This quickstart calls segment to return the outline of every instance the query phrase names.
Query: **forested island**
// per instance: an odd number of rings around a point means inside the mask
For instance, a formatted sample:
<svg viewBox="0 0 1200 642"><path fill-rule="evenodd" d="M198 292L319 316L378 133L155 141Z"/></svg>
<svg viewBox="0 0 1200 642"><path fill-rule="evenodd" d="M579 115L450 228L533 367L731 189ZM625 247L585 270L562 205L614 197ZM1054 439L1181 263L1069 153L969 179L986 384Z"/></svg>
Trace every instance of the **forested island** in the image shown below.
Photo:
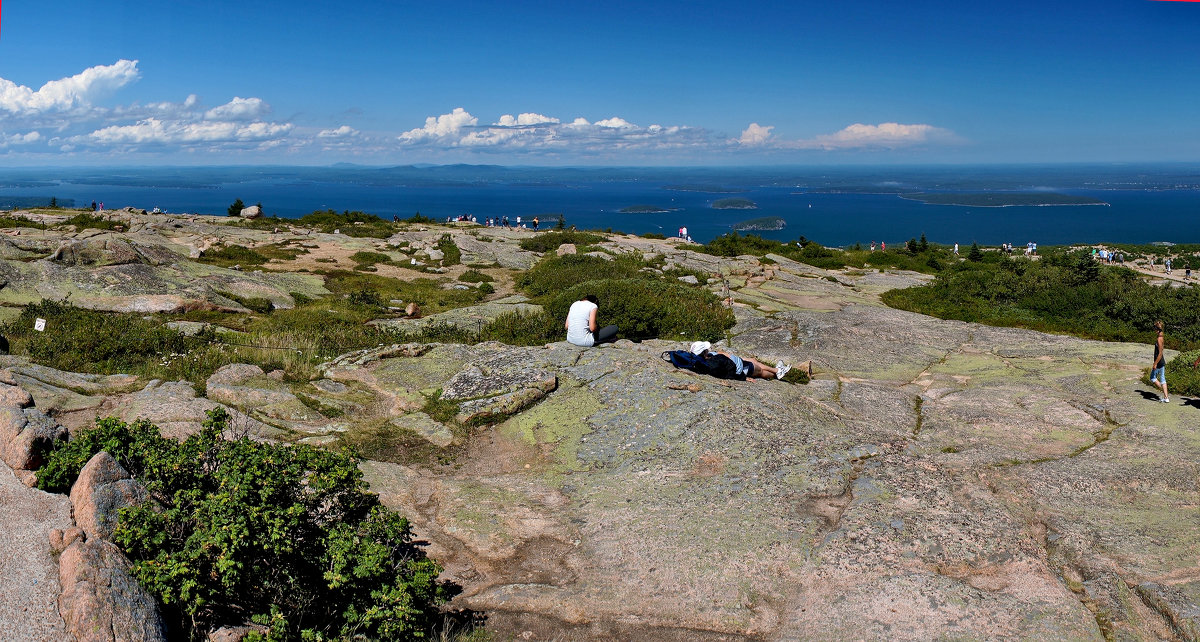
<svg viewBox="0 0 1200 642"><path fill-rule="evenodd" d="M624 207L617 211L620 213L633 213L637 214L660 213L666 213L676 210L672 208L666 208L654 205L648 205L643 204Z"/></svg>
<svg viewBox="0 0 1200 642"><path fill-rule="evenodd" d="M918 201L928 204L985 207L1044 206L1110 205L1107 202L1090 197L1047 192L980 192L976 193L923 193L899 194L901 198Z"/></svg>
<svg viewBox="0 0 1200 642"><path fill-rule="evenodd" d="M757 209L758 205L752 200L744 198L722 198L714 201L711 206L714 209Z"/></svg>
<svg viewBox="0 0 1200 642"><path fill-rule="evenodd" d="M786 228L786 222L782 217L773 216L771 217L760 217L740 222L733 225L732 228L737 231L777 231Z"/></svg>

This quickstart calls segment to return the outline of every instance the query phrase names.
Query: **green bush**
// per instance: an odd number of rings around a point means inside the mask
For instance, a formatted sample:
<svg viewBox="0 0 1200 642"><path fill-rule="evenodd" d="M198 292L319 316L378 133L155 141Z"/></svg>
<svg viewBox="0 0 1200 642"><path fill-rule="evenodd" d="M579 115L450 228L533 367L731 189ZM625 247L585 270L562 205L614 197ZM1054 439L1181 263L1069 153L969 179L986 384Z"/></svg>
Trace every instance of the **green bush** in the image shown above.
<svg viewBox="0 0 1200 642"><path fill-rule="evenodd" d="M463 273L457 280L468 283L491 282L495 280L488 274L472 269Z"/></svg>
<svg viewBox="0 0 1200 642"><path fill-rule="evenodd" d="M427 637L442 619L438 607L452 597L453 587L437 580L440 568L414 540L407 520L381 505L377 496L369 492L355 456L303 446L262 443L226 434L229 416L221 409L212 411L202 431L181 443L163 438L148 422L129 424L106 418L52 455L38 477L55 478L60 489L94 453L107 449L148 490L148 501L122 510L113 540L132 561L131 575L159 601L160 610L179 639L197 639L222 626L252 622L269 627L266 639L409 639Z"/></svg>
<svg viewBox="0 0 1200 642"><path fill-rule="evenodd" d="M519 277L517 286L532 297L538 297L555 294L574 285L592 280L634 278L653 278L640 270L647 265L640 259L627 255L608 260L597 257L578 254L570 254L561 256L548 255Z"/></svg>
<svg viewBox="0 0 1200 642"><path fill-rule="evenodd" d="M557 230L538 234L521 240L519 244L522 249L535 252L543 253L555 250L562 244L573 244L578 246L596 244L606 240L604 236L597 234L572 230Z"/></svg>
<svg viewBox="0 0 1200 642"><path fill-rule="evenodd" d="M943 318L1064 333L1101 340L1153 342L1152 322L1160 318L1166 323L1168 347L1184 350L1200 347L1200 288L1151 285L1130 269L1100 265L1081 253L1049 248L1037 262L1021 257L1009 258L996 252L984 252L982 262L957 262L937 275L933 282L925 286L885 292L881 298L887 305Z"/></svg>
<svg viewBox="0 0 1200 642"><path fill-rule="evenodd" d="M1200 356L1200 349L1181 353L1167 364L1165 373L1169 392L1177 395L1200 396L1200 370L1193 368L1193 364Z"/></svg>
<svg viewBox="0 0 1200 642"><path fill-rule="evenodd" d="M437 244L437 248L443 252L444 256L442 262L442 266L449 266L461 264L461 251L455 243L450 235L446 234L441 237Z"/></svg>
<svg viewBox="0 0 1200 642"><path fill-rule="evenodd" d="M707 290L658 280L642 279L606 279L587 282L568 288L551 299L546 308L548 315L562 323L571 304L589 294L595 294L599 299L600 311L597 319L601 326L612 324L618 325L620 337L635 339L666 338L676 339L682 337L715 341L723 337L726 330L735 324L733 312L722 306L717 296Z"/></svg>

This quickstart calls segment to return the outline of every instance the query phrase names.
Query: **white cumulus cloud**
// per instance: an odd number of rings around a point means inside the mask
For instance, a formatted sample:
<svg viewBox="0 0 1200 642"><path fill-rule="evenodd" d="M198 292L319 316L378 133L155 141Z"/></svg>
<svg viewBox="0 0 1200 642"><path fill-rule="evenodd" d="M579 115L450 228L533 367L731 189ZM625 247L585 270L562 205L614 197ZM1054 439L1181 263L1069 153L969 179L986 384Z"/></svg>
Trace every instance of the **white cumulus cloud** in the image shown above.
<svg viewBox="0 0 1200 642"><path fill-rule="evenodd" d="M0 78L0 109L16 114L32 114L90 106L94 101L140 78L136 60L121 59L112 65L93 66L73 76L47 82L37 90Z"/></svg>
<svg viewBox="0 0 1200 642"><path fill-rule="evenodd" d="M615 116L610 118L598 121L594 124L599 127L612 128L617 129L634 128L635 126L623 119Z"/></svg>
<svg viewBox="0 0 1200 642"><path fill-rule="evenodd" d="M453 140L459 138L463 129L467 127L473 127L478 123L478 119L460 107L454 109L451 113L427 118L424 127L410 130L400 134L399 139L406 142L416 142L432 140Z"/></svg>
<svg viewBox="0 0 1200 642"><path fill-rule="evenodd" d="M739 144L751 146L765 144L770 137L773 126L761 126L757 123L751 123L742 133L738 140Z"/></svg>
<svg viewBox="0 0 1200 642"><path fill-rule="evenodd" d="M830 135L819 136L812 142L817 146L826 149L837 149L871 147L883 147L890 148L925 143L938 138L944 138L950 135L948 131L926 124L901 124L892 122L875 125L856 123Z"/></svg>
<svg viewBox="0 0 1200 642"><path fill-rule="evenodd" d="M334 139L352 137L359 134L359 131L347 125L343 125L335 129L322 130L317 134L318 138L327 139Z"/></svg>
<svg viewBox="0 0 1200 642"><path fill-rule="evenodd" d="M259 122L245 124L227 121L221 122L206 121L196 122L166 121L154 118L149 118L130 125L111 126L94 131L88 137L91 142L108 145L179 144L263 141L278 137L291 131L293 125Z"/></svg>
<svg viewBox="0 0 1200 642"><path fill-rule="evenodd" d="M208 110L204 116L207 120L237 121L255 120L269 113L269 107L262 99L254 97L248 98L235 97L228 103Z"/></svg>
<svg viewBox="0 0 1200 642"><path fill-rule="evenodd" d="M28 145L42 140L43 136L38 131L33 131L23 134L8 134L0 133L0 148L19 145Z"/></svg>
<svg viewBox="0 0 1200 642"><path fill-rule="evenodd" d="M512 115L506 114L501 116L499 120L495 125L505 127L530 126L544 124L559 124L559 119L546 116L534 113L520 113L515 119Z"/></svg>
<svg viewBox="0 0 1200 642"><path fill-rule="evenodd" d="M830 151L864 149L869 150L887 150L931 144L947 144L960 141L952 131L926 124L903 124L890 122L875 125L856 123L831 134L820 135L809 139L787 140L774 137L771 132L774 126L764 126L752 122L734 142L741 147L768 150L813 150Z"/></svg>

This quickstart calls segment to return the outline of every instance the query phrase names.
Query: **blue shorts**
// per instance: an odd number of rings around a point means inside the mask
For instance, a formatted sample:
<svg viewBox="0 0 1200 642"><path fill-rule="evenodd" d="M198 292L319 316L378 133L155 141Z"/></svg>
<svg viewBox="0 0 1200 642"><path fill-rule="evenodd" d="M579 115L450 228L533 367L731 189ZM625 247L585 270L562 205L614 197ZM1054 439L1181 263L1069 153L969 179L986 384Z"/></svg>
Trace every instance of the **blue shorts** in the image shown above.
<svg viewBox="0 0 1200 642"><path fill-rule="evenodd" d="M1153 369L1150 378L1150 382L1157 382L1165 386L1165 366L1161 366Z"/></svg>
<svg viewBox="0 0 1200 642"><path fill-rule="evenodd" d="M753 373L753 364L750 362L742 360L741 358L733 355L729 355L730 359L733 361L736 368L736 374L739 376L751 376Z"/></svg>

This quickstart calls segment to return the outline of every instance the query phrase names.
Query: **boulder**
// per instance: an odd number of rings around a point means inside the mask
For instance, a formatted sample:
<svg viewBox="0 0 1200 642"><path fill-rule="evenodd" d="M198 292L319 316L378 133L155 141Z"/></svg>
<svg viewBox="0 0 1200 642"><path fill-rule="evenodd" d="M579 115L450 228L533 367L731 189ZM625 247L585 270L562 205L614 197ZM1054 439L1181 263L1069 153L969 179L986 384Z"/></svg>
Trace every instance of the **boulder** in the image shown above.
<svg viewBox="0 0 1200 642"><path fill-rule="evenodd" d="M147 498L145 487L134 479L108 452L102 451L92 457L81 471L71 490L70 497L77 526L85 531L89 538L109 538L118 523L118 510L139 503Z"/></svg>
<svg viewBox="0 0 1200 642"><path fill-rule="evenodd" d="M35 470L43 464L45 453L52 449L54 442L67 438L67 430L42 412L34 408L23 409L9 407L0 409L0 457L12 468L22 470Z"/></svg>
<svg viewBox="0 0 1200 642"><path fill-rule="evenodd" d="M0 406L7 407L26 408L33 405L33 398L27 391L17 386L0 383Z"/></svg>
<svg viewBox="0 0 1200 642"><path fill-rule="evenodd" d="M570 254L577 254L577 249L575 244L566 243L560 245L556 250L556 254L559 256Z"/></svg>
<svg viewBox="0 0 1200 642"><path fill-rule="evenodd" d="M442 261L445 257L444 252L440 250L430 248L432 249L427 250L427 255L430 261Z"/></svg>
<svg viewBox="0 0 1200 642"><path fill-rule="evenodd" d="M154 598L138 584L130 574L130 562L113 543L102 539L80 539L71 544L59 557L59 578L62 588L59 604L59 610L68 630L78 642L115 642L120 641L163 642L167 639L165 627Z"/></svg>
<svg viewBox="0 0 1200 642"><path fill-rule="evenodd" d="M239 216L243 219L255 219L261 217L263 213L261 207L257 205L244 208L239 212Z"/></svg>

